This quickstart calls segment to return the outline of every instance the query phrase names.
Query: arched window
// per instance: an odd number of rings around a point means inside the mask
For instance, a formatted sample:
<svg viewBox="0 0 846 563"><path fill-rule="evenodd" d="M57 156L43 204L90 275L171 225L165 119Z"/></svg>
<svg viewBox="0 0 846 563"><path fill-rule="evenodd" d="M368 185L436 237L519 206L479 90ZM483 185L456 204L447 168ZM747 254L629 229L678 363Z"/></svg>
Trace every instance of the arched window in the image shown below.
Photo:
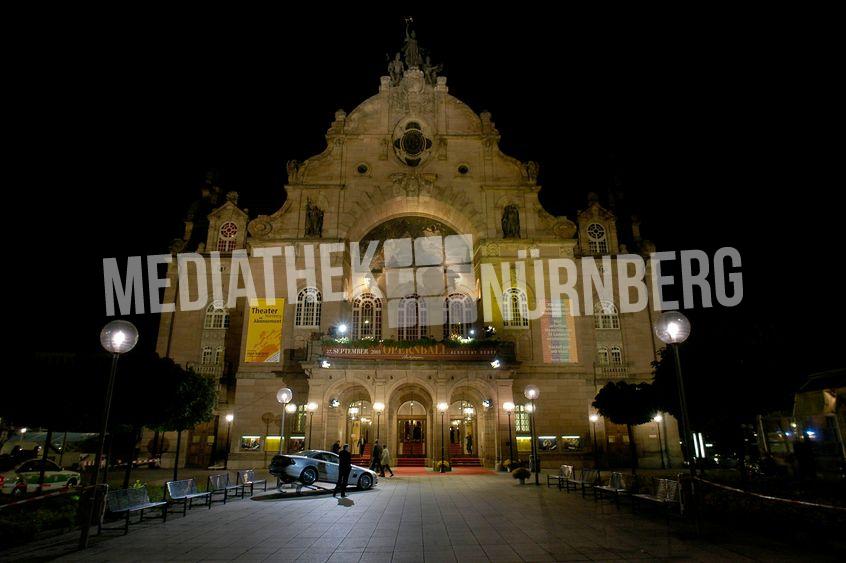
<svg viewBox="0 0 846 563"><path fill-rule="evenodd" d="M587 226L586 230L590 254L608 254L608 244L606 230L600 223L592 223Z"/></svg>
<svg viewBox="0 0 846 563"><path fill-rule="evenodd" d="M619 329L620 327L618 312L616 307L613 302L603 300L595 303L594 306L594 312L595 328L600 329Z"/></svg>
<svg viewBox="0 0 846 563"><path fill-rule="evenodd" d="M353 339L370 339L381 340L382 301L371 293L363 293L353 301L353 329L352 333Z"/></svg>
<svg viewBox="0 0 846 563"><path fill-rule="evenodd" d="M300 290L298 294L295 315L295 326L300 327L319 327L321 314L321 293L315 288L309 287Z"/></svg>
<svg viewBox="0 0 846 563"><path fill-rule="evenodd" d="M617 366L622 365L623 361L622 360L622 353L621 348L617 346L613 346L610 351L610 356L611 364Z"/></svg>
<svg viewBox="0 0 846 563"><path fill-rule="evenodd" d="M470 336L470 330L475 319L473 299L467 295L459 293L455 293L448 296L445 301L444 328L444 340L455 336L466 338Z"/></svg>
<svg viewBox="0 0 846 563"><path fill-rule="evenodd" d="M398 305L397 314L398 340L415 340L429 337L428 336L427 316L425 306L425 302L415 294L414 294L401 299Z"/></svg>
<svg viewBox="0 0 846 563"><path fill-rule="evenodd" d="M224 358L224 346L219 346L215 349L214 358L214 365L222 365Z"/></svg>
<svg viewBox="0 0 846 563"><path fill-rule="evenodd" d="M510 288L504 292L504 313L503 326L508 327L528 327L528 309L527 298L525 292L518 288Z"/></svg>
<svg viewBox="0 0 846 563"><path fill-rule="evenodd" d="M207 306L204 327L206 329L224 329L229 327L229 314L222 306L222 304L212 303Z"/></svg>
<svg viewBox="0 0 846 563"><path fill-rule="evenodd" d="M202 356L201 363L204 365L208 365L212 363L212 348L209 346L204 346L202 350Z"/></svg>
<svg viewBox="0 0 846 563"><path fill-rule="evenodd" d="M597 361L599 365L604 366L609 365L609 354L608 349L604 347L600 347L597 351Z"/></svg>
<svg viewBox="0 0 846 563"><path fill-rule="evenodd" d="M530 432L529 412L524 405L515 405L515 433L526 433Z"/></svg>
<svg viewBox="0 0 846 563"><path fill-rule="evenodd" d="M233 222L229 221L222 224L219 230L217 246L217 250L221 252L230 252L234 250L236 246L236 242L238 231L238 226Z"/></svg>

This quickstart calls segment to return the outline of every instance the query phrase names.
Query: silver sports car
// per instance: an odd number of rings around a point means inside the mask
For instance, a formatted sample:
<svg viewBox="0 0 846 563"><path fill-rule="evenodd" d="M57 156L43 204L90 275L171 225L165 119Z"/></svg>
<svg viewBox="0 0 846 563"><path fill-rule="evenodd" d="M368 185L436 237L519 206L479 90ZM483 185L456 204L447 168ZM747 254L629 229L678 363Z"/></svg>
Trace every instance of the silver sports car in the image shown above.
<svg viewBox="0 0 846 563"><path fill-rule="evenodd" d="M305 450L295 454L277 455L273 458L269 467L269 472L286 483L298 481L306 485L310 485L317 481L336 483L338 479L339 456L329 451L315 450ZM377 474L369 469L358 466L352 465L348 480L349 484L364 490L369 489L377 483Z"/></svg>

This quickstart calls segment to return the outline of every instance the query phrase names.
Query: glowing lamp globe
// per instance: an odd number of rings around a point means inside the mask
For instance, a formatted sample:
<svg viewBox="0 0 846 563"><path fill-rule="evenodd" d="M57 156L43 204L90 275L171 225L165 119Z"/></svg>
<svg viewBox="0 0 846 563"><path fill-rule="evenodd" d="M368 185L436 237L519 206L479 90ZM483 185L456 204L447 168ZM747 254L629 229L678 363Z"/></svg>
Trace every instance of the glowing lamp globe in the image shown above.
<svg viewBox="0 0 846 563"><path fill-rule="evenodd" d="M538 398L540 393L539 388L535 385L531 384L524 387L524 396L530 400L534 400Z"/></svg>
<svg viewBox="0 0 846 563"><path fill-rule="evenodd" d="M448 408L448 404L444 402L442 402L437 405L438 410L443 413L444 412L446 412Z"/></svg>
<svg viewBox="0 0 846 563"><path fill-rule="evenodd" d="M290 403L286 405L285 410L288 414L293 414L297 409L297 405L293 403Z"/></svg>
<svg viewBox="0 0 846 563"><path fill-rule="evenodd" d="M281 404L288 404L292 400L293 394L290 388L282 388L277 391L276 397L277 401Z"/></svg>
<svg viewBox="0 0 846 563"><path fill-rule="evenodd" d="M655 321L654 331L657 337L666 344L680 344L687 340L690 334L691 328L690 322L685 315L678 311L666 311Z"/></svg>
<svg viewBox="0 0 846 563"><path fill-rule="evenodd" d="M231 423L234 419L234 415L232 414L227 414L225 418L227 422Z"/></svg>
<svg viewBox="0 0 846 563"><path fill-rule="evenodd" d="M382 413L384 411L385 407L384 403L380 402L376 402L373 406L374 410L378 413Z"/></svg>
<svg viewBox="0 0 846 563"><path fill-rule="evenodd" d="M589 420L594 423L598 421L599 420L599 416L596 414L593 414L589 415Z"/></svg>
<svg viewBox="0 0 846 563"><path fill-rule="evenodd" d="M100 334L100 342L104 349L114 354L122 354L131 351L137 343L138 339L138 332L135 326L131 322L123 320L116 320L107 324L102 330Z"/></svg>
<svg viewBox="0 0 846 563"><path fill-rule="evenodd" d="M503 409L507 412L513 412L515 408L515 404L512 402L505 402L503 405Z"/></svg>
<svg viewBox="0 0 846 563"><path fill-rule="evenodd" d="M309 402L306 407L306 408L309 412L313 412L317 410L318 406L316 402Z"/></svg>

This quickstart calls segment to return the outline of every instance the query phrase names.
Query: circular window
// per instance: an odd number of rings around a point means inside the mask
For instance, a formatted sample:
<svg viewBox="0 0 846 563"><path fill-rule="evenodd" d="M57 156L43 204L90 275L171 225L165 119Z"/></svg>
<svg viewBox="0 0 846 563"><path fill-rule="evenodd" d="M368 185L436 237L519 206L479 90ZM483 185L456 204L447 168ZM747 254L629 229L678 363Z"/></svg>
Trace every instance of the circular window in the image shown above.
<svg viewBox="0 0 846 563"><path fill-rule="evenodd" d="M227 222L222 225L220 229L220 233L223 237L230 238L234 238L237 234L238 231L237 226L234 222Z"/></svg>
<svg viewBox="0 0 846 563"><path fill-rule="evenodd" d="M605 229L601 224L593 223L588 226L587 231L588 237L592 240L601 240L605 238Z"/></svg>
<svg viewBox="0 0 846 563"><path fill-rule="evenodd" d="M357 170L358 174L362 175L366 174L369 170L369 169L367 165L362 163L357 166Z"/></svg>
<svg viewBox="0 0 846 563"><path fill-rule="evenodd" d="M467 165L463 164L458 166L458 173L462 175L465 175L469 173L469 168Z"/></svg>
<svg viewBox="0 0 846 563"><path fill-rule="evenodd" d="M421 131L414 129L410 129L404 133L401 139L401 147L406 154L413 157L421 154L424 150L426 145L426 141Z"/></svg>

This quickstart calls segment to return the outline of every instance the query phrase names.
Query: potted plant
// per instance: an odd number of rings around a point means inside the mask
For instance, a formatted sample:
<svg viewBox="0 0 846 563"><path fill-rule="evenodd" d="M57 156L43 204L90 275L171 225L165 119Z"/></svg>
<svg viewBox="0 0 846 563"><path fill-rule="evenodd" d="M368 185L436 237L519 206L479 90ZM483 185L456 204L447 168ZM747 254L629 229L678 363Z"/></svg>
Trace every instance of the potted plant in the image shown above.
<svg viewBox="0 0 846 563"><path fill-rule="evenodd" d="M451 467L450 462L445 460L442 462L439 460L434 461L432 466L434 472L441 472L441 466L443 463L443 471L448 472L446 471L451 471Z"/></svg>
<svg viewBox="0 0 846 563"><path fill-rule="evenodd" d="M519 479L521 485L524 485L526 480L532 475L528 468L524 467L516 467L511 473L513 478Z"/></svg>

